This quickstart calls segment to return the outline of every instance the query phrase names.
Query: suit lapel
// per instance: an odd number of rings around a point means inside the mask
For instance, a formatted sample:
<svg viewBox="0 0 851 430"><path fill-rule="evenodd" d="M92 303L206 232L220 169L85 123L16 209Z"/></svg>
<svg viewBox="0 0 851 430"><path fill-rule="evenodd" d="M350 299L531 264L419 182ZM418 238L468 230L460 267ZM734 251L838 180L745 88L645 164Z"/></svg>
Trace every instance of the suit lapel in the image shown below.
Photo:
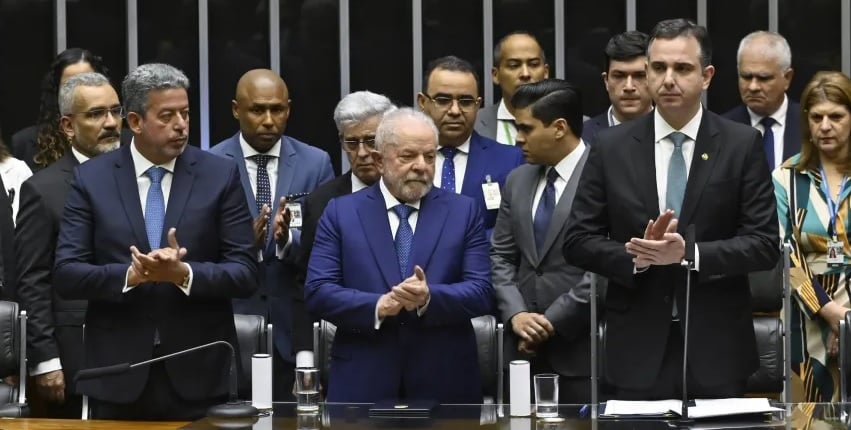
<svg viewBox="0 0 851 430"><path fill-rule="evenodd" d="M276 196L272 203L273 209L277 204L281 197L285 196L291 192L295 170L295 151L286 136L282 136L277 176L276 189Z"/></svg>
<svg viewBox="0 0 851 430"><path fill-rule="evenodd" d="M800 108L798 104L790 101L787 106L787 110L785 120L786 121L784 134L783 151L783 161L793 156L799 152L801 135L800 132L800 123L798 117L798 113Z"/></svg>
<svg viewBox="0 0 851 430"><path fill-rule="evenodd" d="M114 175L119 192L119 197L123 209L135 236L135 244L142 252L146 253L151 250L148 242L143 213L139 196L139 190L135 170L130 151L129 145L120 149L122 152L119 161L115 163Z"/></svg>
<svg viewBox="0 0 851 430"><path fill-rule="evenodd" d="M525 254L526 258L537 266L539 259L537 252L537 248L534 237L532 208L533 200L539 180L543 174L541 168L522 166L524 175L519 178L516 191L512 190L518 194L516 204L512 203L512 212L516 211L517 215L515 219L519 220L519 234L515 239L520 250Z"/></svg>
<svg viewBox="0 0 851 430"><path fill-rule="evenodd" d="M167 244L167 233L169 228L178 226L186 204L190 197L194 179L193 169L196 162L195 152L190 149L181 154L176 160L164 223L164 226L161 239L161 244Z"/></svg>
<svg viewBox="0 0 851 430"><path fill-rule="evenodd" d="M72 182L74 169L79 163L77 159L74 155L71 150L67 150L64 156L60 159L59 163L61 163L60 167L63 173L66 184L70 184Z"/></svg>
<svg viewBox="0 0 851 430"><path fill-rule="evenodd" d="M718 133L714 117L708 111L704 110L696 141L690 169L682 207L682 212L679 217L679 224L682 228L689 224L706 183L712 171L718 156L719 147L715 137Z"/></svg>
<svg viewBox="0 0 851 430"><path fill-rule="evenodd" d="M421 201L418 218L411 251L411 268L415 265L419 265L425 270L435 249L445 224L448 213L446 206L441 199L441 192L433 188ZM403 279L412 275L413 273L402 274Z"/></svg>
<svg viewBox="0 0 851 430"><path fill-rule="evenodd" d="M631 159L635 161L632 171L632 178L644 200L647 215L640 218L656 218L659 214L658 194L656 180L655 151L655 139L653 123L654 115L646 115L637 121L644 121L643 127L636 127L636 132L631 150L632 152Z"/></svg>
<svg viewBox="0 0 851 430"><path fill-rule="evenodd" d="M481 194L481 178L485 178L486 162L487 158L483 151L487 151L487 146L479 139L477 134L473 133L471 137L464 180L462 185L461 194L469 196L476 196Z"/></svg>
<svg viewBox="0 0 851 430"><path fill-rule="evenodd" d="M540 259L544 256L553 245L555 241L566 224L568 216L570 212L580 176L589 152L586 148L578 162L576 167L567 180L567 183L554 211L546 236Z"/></svg>
<svg viewBox="0 0 851 430"><path fill-rule="evenodd" d="M364 199L359 201L363 203L357 206L357 211L360 222L366 237L368 246L371 250L388 288L401 282L399 271L399 266L384 200L377 183L366 190Z"/></svg>
<svg viewBox="0 0 851 430"><path fill-rule="evenodd" d="M240 145L239 136L239 132L223 145L226 145L225 154L235 160L239 170L240 179L247 201L252 218L252 219L257 217L258 213L255 197L250 183L250 179L247 172L245 157Z"/></svg>

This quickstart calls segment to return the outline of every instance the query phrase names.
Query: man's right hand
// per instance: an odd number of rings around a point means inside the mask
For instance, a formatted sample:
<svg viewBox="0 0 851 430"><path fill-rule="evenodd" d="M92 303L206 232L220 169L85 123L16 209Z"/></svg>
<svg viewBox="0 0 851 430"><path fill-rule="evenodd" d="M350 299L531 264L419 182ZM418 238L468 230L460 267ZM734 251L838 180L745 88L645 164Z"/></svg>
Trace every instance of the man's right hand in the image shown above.
<svg viewBox="0 0 851 430"><path fill-rule="evenodd" d="M289 227L291 220L291 213L286 207L286 201L285 197L281 197L274 216L274 221L273 232L276 243L281 247L285 246L289 238Z"/></svg>
<svg viewBox="0 0 851 430"><path fill-rule="evenodd" d="M546 341L551 336L555 333L554 327L542 314L527 312L519 312L512 317L510 321L515 334L527 343L536 344Z"/></svg>
<svg viewBox="0 0 851 430"><path fill-rule="evenodd" d="M260 212L253 222L254 242L257 249L263 249L268 233L269 218L271 211L270 207L264 203Z"/></svg>
<svg viewBox="0 0 851 430"><path fill-rule="evenodd" d="M65 383L63 370L62 369L34 376L34 382L39 393L48 401L59 403L64 403L65 399Z"/></svg>
<svg viewBox="0 0 851 430"><path fill-rule="evenodd" d="M403 305L392 297L392 293L385 293L379 298L378 305L378 317L382 319L389 316L395 316L403 309Z"/></svg>

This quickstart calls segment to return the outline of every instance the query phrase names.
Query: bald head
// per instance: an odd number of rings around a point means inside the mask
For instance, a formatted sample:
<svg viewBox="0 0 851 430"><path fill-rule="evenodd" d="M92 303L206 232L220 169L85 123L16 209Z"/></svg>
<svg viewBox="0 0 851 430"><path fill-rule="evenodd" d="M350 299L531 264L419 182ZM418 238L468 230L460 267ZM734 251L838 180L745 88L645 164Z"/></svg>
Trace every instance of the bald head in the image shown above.
<svg viewBox="0 0 851 430"><path fill-rule="evenodd" d="M283 79L272 70L264 69L255 69L244 74L237 84L235 100L232 101L232 111L235 118L239 121L241 134L248 144L260 153L266 153L279 141L285 130L290 110L290 104L288 90Z"/></svg>

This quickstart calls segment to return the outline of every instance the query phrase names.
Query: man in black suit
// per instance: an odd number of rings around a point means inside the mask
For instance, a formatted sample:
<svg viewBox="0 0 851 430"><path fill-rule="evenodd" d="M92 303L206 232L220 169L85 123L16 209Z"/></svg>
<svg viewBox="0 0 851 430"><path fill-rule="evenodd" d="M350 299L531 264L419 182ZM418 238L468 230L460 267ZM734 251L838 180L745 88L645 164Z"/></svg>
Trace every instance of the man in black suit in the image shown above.
<svg viewBox="0 0 851 430"><path fill-rule="evenodd" d="M688 356L688 394L694 398L737 397L744 394L746 379L759 365L752 322L747 273L772 267L779 257L778 226L773 190L758 131L703 110L700 100L702 91L708 88L715 71L711 63L711 46L706 29L682 18L659 22L653 30L648 51L648 85L657 107L653 114L600 132L592 148L575 197L564 248L565 257L570 263L609 278L606 302L607 341L605 349L607 381L615 387L615 399L652 399L681 398L682 385L683 339L682 320L685 304L686 272L680 264L687 252L683 234L687 226L695 225L696 272L691 292L690 337Z"/></svg>
<svg viewBox="0 0 851 430"><path fill-rule="evenodd" d="M21 306L28 312L27 332L29 372L33 377L38 394L47 401L47 416L57 418L79 418L82 398L76 394L72 381L80 365L82 357L83 326L86 308L85 300L64 300L54 292L52 275L53 259L59 227L74 168L91 158L118 148L122 119L122 110L117 94L105 76L92 72L75 75L60 87L58 101L61 116L59 126L69 139L71 148L57 162L38 172L22 184L15 240L19 278L18 294Z"/></svg>
<svg viewBox="0 0 851 430"><path fill-rule="evenodd" d="M646 34L638 31L628 31L611 37L604 51L606 59L605 68L602 77L611 105L607 111L588 119L584 124L582 138L585 143L590 145L595 141L597 132L601 129L608 128L636 118L650 112L653 108L651 95L647 86L646 63L646 51L649 38Z"/></svg>
<svg viewBox="0 0 851 430"><path fill-rule="evenodd" d="M188 145L189 113L188 80L182 72L167 64L146 64L134 69L125 79L122 87L128 126L135 134L132 144L84 163L75 170L62 218L56 251L54 277L63 281L54 285L63 298L89 300L86 315L83 367L88 368L143 361L214 341L225 340L236 346L232 298L250 296L258 288L257 265L251 216L235 162ZM209 407L227 398L230 353L221 347L137 368L121 374L79 381L77 391L90 397L96 419L164 420L195 420L204 415Z"/></svg>
<svg viewBox="0 0 851 430"><path fill-rule="evenodd" d="M312 323L312 319L306 312L304 304L304 282L318 222L326 206L331 199L358 191L374 184L382 176L373 157L375 150L375 133L384 113L397 109L387 97L367 91L358 91L345 96L337 105L334 111L334 118L342 147L346 153L351 169L344 174L319 186L306 197L302 210L303 214L303 222L301 238L301 272L298 284L299 290L294 296L294 348L299 351L312 350L312 338L307 338L299 335L312 332L302 328ZM296 363L298 367L313 366L313 361Z"/></svg>
<svg viewBox="0 0 851 430"><path fill-rule="evenodd" d="M772 170L781 165L783 161L800 152L800 105L790 100L786 94L793 76L791 50L785 38L776 32L758 31L745 36L740 43L737 54L739 91L743 103L722 115L729 119L752 126L763 133L763 144L769 169Z"/></svg>

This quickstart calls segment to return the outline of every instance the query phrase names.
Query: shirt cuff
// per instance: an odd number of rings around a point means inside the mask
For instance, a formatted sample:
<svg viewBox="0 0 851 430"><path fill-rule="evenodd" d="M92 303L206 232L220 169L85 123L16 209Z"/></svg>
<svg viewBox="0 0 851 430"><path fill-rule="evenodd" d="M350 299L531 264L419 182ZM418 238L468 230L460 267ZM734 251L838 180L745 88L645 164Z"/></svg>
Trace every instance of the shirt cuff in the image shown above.
<svg viewBox="0 0 851 430"><path fill-rule="evenodd" d="M292 245L293 235L292 229L290 229L287 240L286 244L282 246L276 243L276 257L280 260L284 259L285 255Z"/></svg>
<svg viewBox="0 0 851 430"><path fill-rule="evenodd" d="M296 354L296 368L310 368L314 367L314 356L313 352L308 350L298 351Z"/></svg>
<svg viewBox="0 0 851 430"><path fill-rule="evenodd" d="M418 317L422 317L425 312L426 312L428 307L430 303L430 293L427 301L422 307L418 307L417 309L417 313Z"/></svg>
<svg viewBox="0 0 851 430"><path fill-rule="evenodd" d="M700 259L699 248L696 242L695 245L695 254L694 271L699 271L699 265Z"/></svg>
<svg viewBox="0 0 851 430"><path fill-rule="evenodd" d="M259 251L258 249L256 256L258 264L263 262L263 250L261 249Z"/></svg>
<svg viewBox="0 0 851 430"><path fill-rule="evenodd" d="M30 369L29 376L35 376L44 374L58 370L62 370L61 359L57 357L43 362L38 363L34 368Z"/></svg>
<svg viewBox="0 0 851 430"><path fill-rule="evenodd" d="M192 267L187 263L182 263L187 266L188 272L188 277L187 281L184 285L174 284L187 296L189 296L193 280L194 279Z"/></svg>
<svg viewBox="0 0 851 430"><path fill-rule="evenodd" d="M374 322L375 320L374 326L375 330L379 330L381 325L382 324L384 319L383 318L379 318L379 308L380 298L379 301L376 303L374 317Z"/></svg>
<svg viewBox="0 0 851 430"><path fill-rule="evenodd" d="M633 273L634 275L642 273L648 270L650 266L645 267L641 268L634 266Z"/></svg>
<svg viewBox="0 0 851 430"><path fill-rule="evenodd" d="M125 277L125 283L123 288L122 289L122 293L125 293L131 290L137 286L135 285L132 286L128 285L129 277L129 273L132 267L131 265L127 270Z"/></svg>

